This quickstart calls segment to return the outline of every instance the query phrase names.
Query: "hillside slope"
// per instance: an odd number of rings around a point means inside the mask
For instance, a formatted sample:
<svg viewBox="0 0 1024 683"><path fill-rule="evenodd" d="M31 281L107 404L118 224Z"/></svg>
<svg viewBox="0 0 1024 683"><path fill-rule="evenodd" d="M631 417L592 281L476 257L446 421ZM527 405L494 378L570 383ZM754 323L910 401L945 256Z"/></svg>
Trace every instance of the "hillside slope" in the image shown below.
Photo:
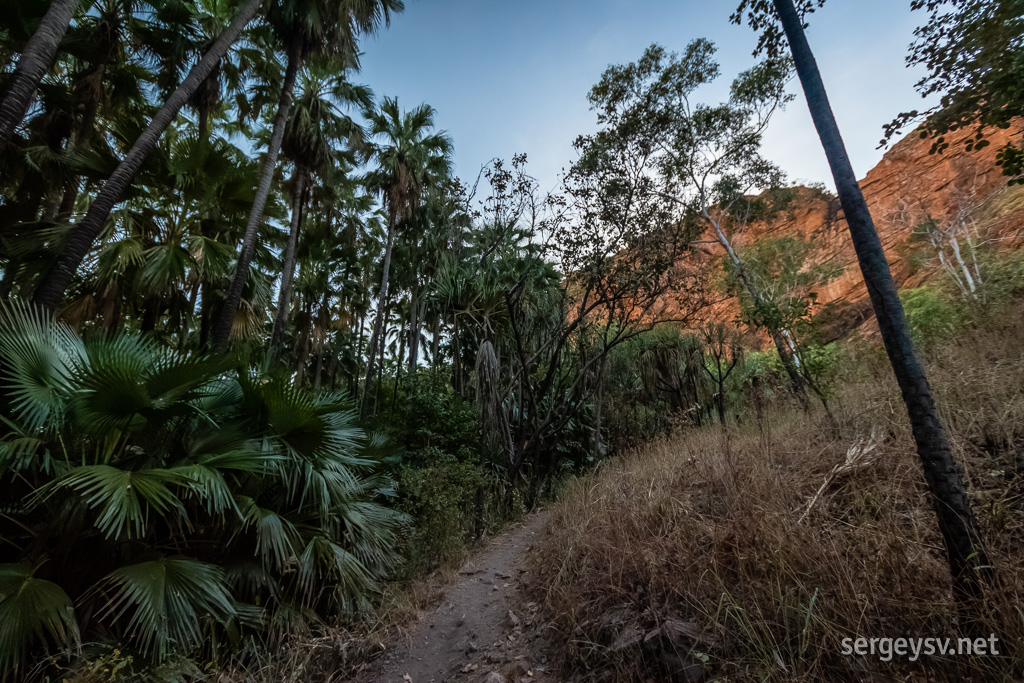
<svg viewBox="0 0 1024 683"><path fill-rule="evenodd" d="M979 237L1006 250L1021 247L1021 227L1024 222L1024 189L1008 186L995 162L996 150L1016 132L999 130L990 138L992 144L980 150L966 151L963 142L970 134L969 130L949 136L950 147L942 154L930 154L931 141L915 135L901 140L886 153L880 163L860 182L899 286L917 286L937 272L937 263L916 264L907 260L905 246L913 230L927 217L941 221L966 211L973 219ZM838 200L810 188L799 188L797 198L772 223L755 223L739 228L733 236L737 249L765 238L803 236L814 243L811 261L844 266L844 275L819 289L818 307L831 304L837 314L827 336L838 338L872 317L866 291ZM716 306L711 317L729 321L737 316L737 302L731 299ZM709 233L701 246L709 257L720 260L724 252Z"/></svg>

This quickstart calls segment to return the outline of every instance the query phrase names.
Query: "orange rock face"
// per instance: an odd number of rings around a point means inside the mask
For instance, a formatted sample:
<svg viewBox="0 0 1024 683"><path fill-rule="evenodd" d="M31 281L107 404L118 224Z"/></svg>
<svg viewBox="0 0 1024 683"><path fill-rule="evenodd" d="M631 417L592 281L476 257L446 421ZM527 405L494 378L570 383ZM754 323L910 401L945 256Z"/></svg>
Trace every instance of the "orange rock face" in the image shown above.
<svg viewBox="0 0 1024 683"><path fill-rule="evenodd" d="M996 151L1018 131L996 131L989 136L990 144L981 150L966 151L963 141L972 136L970 130L947 136L950 145L942 154L929 154L932 142L913 134L894 145L860 183L899 287L916 287L938 271L938 262L914 269L906 260L906 242L915 228L926 218L942 221L967 210L979 237L1002 248L1019 248L1024 224L1024 188L1007 186L1007 180L995 164ZM818 289L818 308L830 304L840 312L826 334L835 339L874 319L839 201L807 188L800 188L798 196L782 214L768 223L755 223L737 228L732 238L737 249L762 239L801 235L813 242L811 261L845 267L843 275ZM738 313L737 302L733 299L716 305L709 314L716 320L734 320ZM700 246L712 258L720 260L725 252L708 233Z"/></svg>

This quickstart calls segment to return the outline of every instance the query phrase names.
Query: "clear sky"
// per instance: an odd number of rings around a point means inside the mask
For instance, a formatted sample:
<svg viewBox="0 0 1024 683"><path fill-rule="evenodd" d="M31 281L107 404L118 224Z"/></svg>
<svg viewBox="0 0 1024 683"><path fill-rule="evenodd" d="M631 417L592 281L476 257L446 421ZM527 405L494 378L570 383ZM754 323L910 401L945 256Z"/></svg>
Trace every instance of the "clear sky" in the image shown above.
<svg viewBox="0 0 1024 683"><path fill-rule="evenodd" d="M722 96L732 76L753 64L754 35L748 27L729 24L728 17L738 0L406 0L406 8L381 35L364 40L361 79L381 95L396 96L405 109L425 101L437 110L437 124L454 138L456 173L471 183L482 164L494 157L510 158L516 152L528 153L530 173L539 179L544 190L554 189L560 171L573 160L572 142L577 135L594 130L595 120L585 96L608 64L635 61L652 42L680 52L692 38L707 37L716 43L722 68L721 91L706 93L709 101ZM923 107L912 86L920 75L905 68L904 59L914 28L925 16L910 11L906 0L833 0L812 16L808 33L859 178L880 160L881 126L901 111ZM773 123L765 139L765 152L795 180L833 183L801 95Z"/></svg>

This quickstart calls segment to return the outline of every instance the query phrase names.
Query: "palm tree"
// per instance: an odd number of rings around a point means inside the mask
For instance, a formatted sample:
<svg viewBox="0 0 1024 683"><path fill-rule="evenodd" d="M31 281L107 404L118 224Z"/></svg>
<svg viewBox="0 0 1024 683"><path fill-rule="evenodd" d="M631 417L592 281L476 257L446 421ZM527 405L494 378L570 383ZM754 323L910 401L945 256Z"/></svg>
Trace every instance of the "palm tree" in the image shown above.
<svg viewBox="0 0 1024 683"><path fill-rule="evenodd" d="M401 515L379 504L389 482L378 475L367 450L373 445L354 424L354 415L339 395L317 395L277 378L228 373L224 361L176 353L150 336L131 335L79 337L70 329L25 306L0 306L0 361L11 381L0 388L4 417L0 424L0 497L12 503L0 518L0 534L5 540L0 566L0 680L23 680L41 643L60 648L111 637L156 662L206 646L222 627L243 633L298 619L324 619L366 603L396 561ZM61 467L51 467L47 453L61 459Z"/></svg>
<svg viewBox="0 0 1024 683"><path fill-rule="evenodd" d="M983 592L983 581L991 580L992 571L985 552L982 535L972 510L963 480L951 450L946 432L938 416L927 378L913 348L904 312L884 251L837 126L819 70L803 29L803 22L792 0L772 0L788 41L813 120L825 151L886 350L906 406L918 452L937 516L952 576L954 592L962 604L979 599Z"/></svg>
<svg viewBox="0 0 1024 683"><path fill-rule="evenodd" d="M368 177L368 185L381 195L388 217L388 228L376 314L370 341L362 405L364 414L374 377L376 356L380 344L387 298L392 252L398 223L407 221L418 207L424 186L430 182L438 182L450 174L452 142L444 133L430 133L434 126L434 109L425 104L403 114L400 110L396 98L385 98L379 110L366 113L371 123L369 134L378 139L368 154L368 162L375 163L376 168Z"/></svg>
<svg viewBox="0 0 1024 683"><path fill-rule="evenodd" d="M75 226L57 262L35 291L33 302L36 306L53 312L82 262L91 249L114 207L121 202L147 157L156 146L161 136L176 118L178 113L214 69L243 31L265 0L247 0L224 31L155 114L149 124L105 183L86 214Z"/></svg>
<svg viewBox="0 0 1024 683"><path fill-rule="evenodd" d="M234 277L228 290L210 342L215 350L224 351L228 346L235 317L241 298L276 168L277 158L283 141L293 102L293 92L298 72L303 60L312 55L339 58L357 66L356 38L361 34L372 34L382 24L389 25L391 14L403 10L402 0L351 0L344 2L329 0L286 0L274 5L269 17L275 33L286 49L287 60L271 137L264 157L255 199L238 256Z"/></svg>
<svg viewBox="0 0 1024 683"><path fill-rule="evenodd" d="M344 162L334 150L335 143L343 138L358 143L362 139L361 130L355 122L337 111L337 103L345 101L369 107L372 96L367 88L349 84L344 77L344 69L333 63L309 64L304 72L299 97L286 129L282 150L294 166L291 193L291 218L287 246L285 251L277 311L273 328L269 354L272 359L278 356L287 322L294 278L298 238L307 187L311 174L322 172L331 162L340 163Z"/></svg>
<svg viewBox="0 0 1024 683"><path fill-rule="evenodd" d="M82 4L82 0L53 0L37 29L24 48L0 102L0 155L4 152L12 137L16 128L23 119L43 77L52 64L63 37L76 10Z"/></svg>
<svg viewBox="0 0 1024 683"><path fill-rule="evenodd" d="M136 66L140 43L144 45L150 24L135 10L136 0L101 0L94 5L94 10L82 17L68 32L63 45L70 72L70 88L74 103L75 122L68 139L65 154L67 165L73 168L84 155L94 152L94 141L103 118L110 118L112 114L130 112L137 108L132 105L144 100L142 89L145 81L139 78ZM54 197L43 218L66 222L71 215L80 188L81 176L74 175L64 180L62 191Z"/></svg>

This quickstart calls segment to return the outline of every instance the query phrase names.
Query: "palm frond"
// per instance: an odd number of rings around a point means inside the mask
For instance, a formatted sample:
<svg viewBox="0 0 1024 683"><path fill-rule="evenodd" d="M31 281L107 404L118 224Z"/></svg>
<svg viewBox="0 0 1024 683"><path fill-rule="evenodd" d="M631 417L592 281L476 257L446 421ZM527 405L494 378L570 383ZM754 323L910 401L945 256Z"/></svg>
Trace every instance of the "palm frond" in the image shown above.
<svg viewBox="0 0 1024 683"><path fill-rule="evenodd" d="M61 647L70 645L78 639L78 629L71 600L60 586L34 576L35 569L27 563L0 565L0 673L0 678L6 679L5 673L17 673L26 651L33 646L49 642Z"/></svg>
<svg viewBox="0 0 1024 683"><path fill-rule="evenodd" d="M123 567L110 574L104 582L113 590L114 594L103 615L117 622L129 613L128 631L137 641L139 650L160 660L164 659L172 650L187 651L201 643L203 622L209 617L221 622L234 617L236 612L223 570L214 565L185 557L166 557Z"/></svg>

